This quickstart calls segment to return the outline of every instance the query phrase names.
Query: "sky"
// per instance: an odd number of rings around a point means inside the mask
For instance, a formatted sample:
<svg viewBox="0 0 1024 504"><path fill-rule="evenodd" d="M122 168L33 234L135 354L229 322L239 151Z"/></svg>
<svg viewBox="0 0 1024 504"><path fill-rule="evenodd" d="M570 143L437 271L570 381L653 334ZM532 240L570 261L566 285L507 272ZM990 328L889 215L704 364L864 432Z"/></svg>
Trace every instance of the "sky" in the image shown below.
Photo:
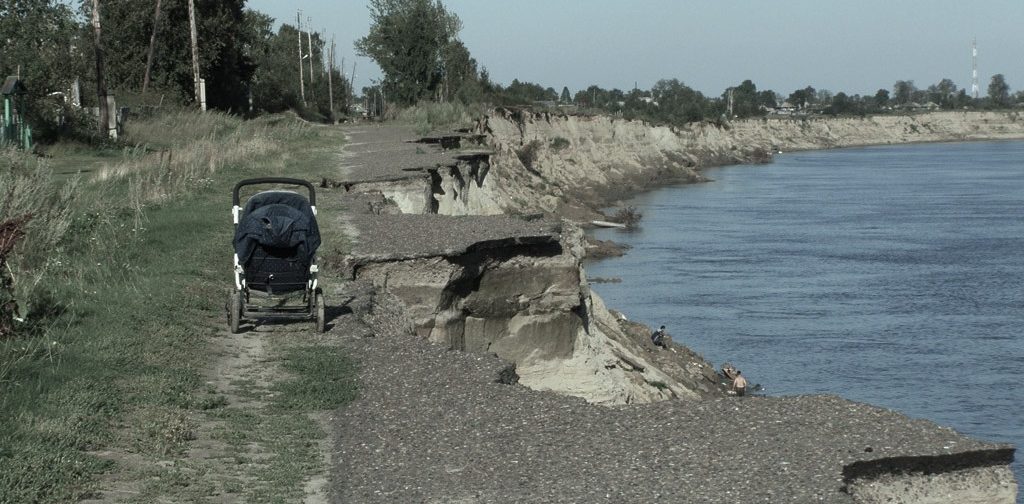
<svg viewBox="0 0 1024 504"><path fill-rule="evenodd" d="M784 95L807 86L852 94L874 94L880 87L891 90L896 80L911 80L922 89L946 77L971 91L971 39L977 39L979 85L984 96L992 74L1003 73L1013 92L1024 89L1024 0L668 0L442 0L445 6L463 21L460 37L480 66L487 68L492 80L506 85L516 78L560 90L565 85L573 93L590 85L627 90L637 86L646 90L662 78L675 78L707 95L718 96L726 88L751 78L759 90L770 89ZM382 76L371 59L356 56L352 42L367 34L371 23L367 2L360 0L248 0L247 6L294 25L297 10L301 10L304 25L309 17L314 30L336 38L338 61L344 56L348 73L355 60L357 90Z"/></svg>

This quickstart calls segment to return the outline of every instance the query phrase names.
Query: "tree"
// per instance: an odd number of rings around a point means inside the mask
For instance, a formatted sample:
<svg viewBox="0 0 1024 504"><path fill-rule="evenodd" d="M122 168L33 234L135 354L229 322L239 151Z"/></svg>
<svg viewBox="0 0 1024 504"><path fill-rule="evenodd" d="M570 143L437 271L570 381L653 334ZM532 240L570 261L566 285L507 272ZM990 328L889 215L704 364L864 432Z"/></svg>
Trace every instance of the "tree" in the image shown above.
<svg viewBox="0 0 1024 504"><path fill-rule="evenodd" d="M756 85L749 79L742 82L740 85L726 89L722 96L723 101L728 103L730 92L732 93L733 115L740 117L748 117L762 114L759 105L759 96Z"/></svg>
<svg viewBox="0 0 1024 504"><path fill-rule="evenodd" d="M65 91L77 75L91 74L92 60L84 58L92 48L91 25L88 32L75 21L74 13L67 5L57 0L0 0L0 41L4 41L0 56L0 77L19 74L33 97L41 97L52 91ZM91 16L82 18L88 20ZM91 1L89 7L91 15Z"/></svg>
<svg viewBox="0 0 1024 504"><path fill-rule="evenodd" d="M254 108L265 112L278 112L290 109L301 111L308 119L327 119L331 113L329 82L333 82L335 101L344 110L349 102L350 84L338 68L315 70L319 72L331 71L331 78L318 78L307 84L307 103L302 105L296 66L296 46L299 33L295 26L283 23L276 34L271 30L274 20L263 13L247 9L245 23L249 42L246 46L247 53L253 60L256 66L251 87ZM312 58L315 63L325 61L327 42L321 34L314 33L310 36L312 43ZM304 52L307 46L307 35L302 33Z"/></svg>
<svg viewBox="0 0 1024 504"><path fill-rule="evenodd" d="M988 96L993 105L999 107L1004 107L1008 106L1010 102L1009 95L1009 86L1006 82L1003 74L996 74L991 77L991 80L988 89Z"/></svg>
<svg viewBox="0 0 1024 504"><path fill-rule="evenodd" d="M899 104L906 104L913 101L914 95L917 91L917 89L912 80L899 80L894 84L893 91L894 99Z"/></svg>
<svg viewBox="0 0 1024 504"><path fill-rule="evenodd" d="M390 101L406 105L445 95L442 88L449 70L447 56L451 54L451 45L458 42L457 35L461 28L461 22L455 14L448 12L440 1L422 0L369 0L372 24L369 33L354 44L359 54L374 59L384 74L383 88Z"/></svg>
<svg viewBox="0 0 1024 504"><path fill-rule="evenodd" d="M879 109L887 107L890 99L890 92L886 89L878 89L876 93L873 98L874 104Z"/></svg>
<svg viewBox="0 0 1024 504"><path fill-rule="evenodd" d="M775 108L778 104L776 93L770 90L765 90L757 93L757 103L758 109L770 109Z"/></svg>
<svg viewBox="0 0 1024 504"><path fill-rule="evenodd" d="M572 101L572 96L570 93L569 89L567 87L563 87L563 89L560 96L560 102L565 103L571 103Z"/></svg>
<svg viewBox="0 0 1024 504"><path fill-rule="evenodd" d="M682 124L699 121L708 116L708 103L703 95L676 79L662 79L657 82L651 91L652 98L658 102L658 106L649 112L652 118L673 124ZM631 104L628 100L627 106Z"/></svg>
<svg viewBox="0 0 1024 504"><path fill-rule="evenodd" d="M945 78L938 83L929 87L927 91L928 99L943 108L952 108L955 95L957 91L957 87L951 79Z"/></svg>
<svg viewBox="0 0 1024 504"><path fill-rule="evenodd" d="M855 108L855 103L845 92L838 92L831 98L829 108L828 106L828 111L833 114L847 114L853 112Z"/></svg>
<svg viewBox="0 0 1024 504"><path fill-rule="evenodd" d="M816 99L816 91L813 87L809 86L803 89L799 89L790 94L787 100L796 107L801 108L814 104Z"/></svg>
<svg viewBox="0 0 1024 504"><path fill-rule="evenodd" d="M244 13L244 0L219 0L195 2L199 48L198 52L200 72L206 82L208 107L242 112L248 108L248 89L255 67L246 50L252 41ZM143 83L149 43L154 31L153 0L118 0L104 3L101 11L104 34L108 87L115 90L132 90L140 88ZM156 88L173 92L182 100L194 100L194 87L189 30L181 27L187 26L188 12L187 1L163 2L161 15L155 28L156 38L150 81ZM91 0L82 0L83 14L91 13Z"/></svg>

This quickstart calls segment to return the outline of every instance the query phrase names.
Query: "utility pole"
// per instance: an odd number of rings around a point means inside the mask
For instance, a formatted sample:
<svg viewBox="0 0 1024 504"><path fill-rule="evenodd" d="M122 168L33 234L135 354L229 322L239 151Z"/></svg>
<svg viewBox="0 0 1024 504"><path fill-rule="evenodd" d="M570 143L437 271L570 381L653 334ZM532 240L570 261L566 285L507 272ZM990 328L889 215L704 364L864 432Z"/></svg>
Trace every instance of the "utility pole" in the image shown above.
<svg viewBox="0 0 1024 504"><path fill-rule="evenodd" d="M340 73L342 89L340 90L344 91L345 86L348 82L346 77L344 76L345 62L345 58L343 55L342 61L340 67ZM349 98L347 94L343 101L343 107L347 113L348 112L349 104ZM333 37L332 39L332 48L333 46Z"/></svg>
<svg viewBox="0 0 1024 504"><path fill-rule="evenodd" d="M194 0L189 0L188 2L191 39L191 44L193 71L195 91L195 98L202 111L206 111L204 84L200 77L198 55L197 34L194 3Z"/></svg>
<svg viewBox="0 0 1024 504"><path fill-rule="evenodd" d="M353 65L353 67L351 75L350 88L354 96L354 80L356 76L356 63L354 60Z"/></svg>
<svg viewBox="0 0 1024 504"><path fill-rule="evenodd" d="M147 59L142 90L143 96L146 92L150 79L150 74L156 37L160 15L161 0L157 0L156 5L150 43L147 55Z"/></svg>
<svg viewBox="0 0 1024 504"><path fill-rule="evenodd" d="M307 32L308 51L309 63L309 78L311 86L311 94L313 90L314 73L313 68L313 50L311 40L311 29L308 29ZM307 27L311 27L311 18L307 17Z"/></svg>
<svg viewBox="0 0 1024 504"><path fill-rule="evenodd" d="M976 37L972 42L972 92L974 100L979 98L980 87L978 81L977 60L977 56Z"/></svg>
<svg viewBox="0 0 1024 504"><path fill-rule="evenodd" d="M92 0L93 5L92 22L95 36L94 45L96 58L97 95L98 99L99 119L99 130L101 135L105 136L109 135L109 111L107 105L107 91L104 78L104 53L102 45L101 32L100 11L99 0Z"/></svg>
<svg viewBox="0 0 1024 504"><path fill-rule="evenodd" d="M333 35L329 52L328 71L329 103L330 117L333 122L334 119L334 111L333 88L333 72L335 44Z"/></svg>
<svg viewBox="0 0 1024 504"><path fill-rule="evenodd" d="M304 88L303 63L302 61L303 57L303 53L301 41L302 36L301 25L301 11L298 11L297 16L297 23L296 28L298 36L298 64L300 72L300 92L303 105L304 107L306 105L306 101Z"/></svg>

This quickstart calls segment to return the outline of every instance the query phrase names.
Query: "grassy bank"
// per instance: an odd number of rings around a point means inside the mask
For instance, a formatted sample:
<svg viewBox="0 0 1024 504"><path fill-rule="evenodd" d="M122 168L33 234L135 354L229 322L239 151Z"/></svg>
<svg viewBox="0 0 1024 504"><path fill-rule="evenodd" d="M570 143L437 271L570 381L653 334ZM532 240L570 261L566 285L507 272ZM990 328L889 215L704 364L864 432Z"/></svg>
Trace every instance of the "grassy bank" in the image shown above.
<svg viewBox="0 0 1024 504"><path fill-rule="evenodd" d="M11 260L17 295L26 318L15 335L0 341L0 502L62 502L96 496L97 489L123 488L123 500L202 500L215 494L236 493L242 501L254 501L258 490L269 500L291 500L302 496L302 481L322 467L315 441L325 434L309 413L335 406L352 396L351 365L330 346L318 354L335 365L286 367L287 362L318 341L301 334L268 348L272 366L281 366L279 387L323 372L341 387L300 396L284 394L266 404L235 404L204 377L215 356L210 350L224 333L224 296L230 285L230 188L239 178L278 175L316 179L332 166L331 148L342 142L342 135L329 127L310 126L283 116L246 122L218 114L179 113L130 124L125 143L94 152L82 146L55 146L46 160L8 152L0 169L5 188L17 188L4 196L0 221L25 213L33 214L27 235ZM243 432L250 442L265 441L266 449L258 464L244 466L256 473L266 473L266 484L250 485L244 475L227 474L220 466L192 463L188 455L207 425L216 420L226 447ZM344 239L323 223L325 252L343 247ZM319 205L322 217L341 210L326 202Z"/></svg>

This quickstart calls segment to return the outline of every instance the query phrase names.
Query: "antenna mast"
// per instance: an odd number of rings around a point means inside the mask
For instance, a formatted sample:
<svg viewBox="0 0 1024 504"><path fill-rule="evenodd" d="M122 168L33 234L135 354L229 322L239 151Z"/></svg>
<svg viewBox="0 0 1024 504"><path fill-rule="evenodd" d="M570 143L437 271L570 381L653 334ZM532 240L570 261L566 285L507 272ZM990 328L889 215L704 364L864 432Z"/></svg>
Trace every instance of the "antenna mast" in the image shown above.
<svg viewBox="0 0 1024 504"><path fill-rule="evenodd" d="M979 95L980 89L978 81L977 60L977 56L976 37L972 42L972 93L974 99L978 99Z"/></svg>

